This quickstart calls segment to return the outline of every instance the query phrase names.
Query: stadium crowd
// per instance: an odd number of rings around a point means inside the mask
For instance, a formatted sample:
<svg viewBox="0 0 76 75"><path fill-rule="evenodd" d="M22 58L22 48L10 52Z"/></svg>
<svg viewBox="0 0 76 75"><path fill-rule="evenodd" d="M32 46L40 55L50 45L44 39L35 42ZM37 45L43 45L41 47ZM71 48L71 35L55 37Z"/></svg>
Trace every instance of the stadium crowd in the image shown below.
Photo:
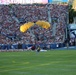
<svg viewBox="0 0 76 75"><path fill-rule="evenodd" d="M68 5L63 5L53 4L49 4L49 8L47 5L48 4L28 4L24 5L16 4L12 4L8 5L0 5L0 44L17 44L19 43L24 44L22 43L29 44L42 44L47 43L45 44L58 43L62 43L64 42L65 34L65 30L67 23L67 16L66 16L68 12ZM48 7L50 10L50 15L52 20L51 27L48 29L47 30L42 28L37 25L35 25L29 30L25 33L20 32L20 29L19 29L22 24L29 22L35 22L39 20L42 20L49 21L48 18ZM55 32L56 32L54 36L53 35L53 28L55 24L56 26Z"/></svg>

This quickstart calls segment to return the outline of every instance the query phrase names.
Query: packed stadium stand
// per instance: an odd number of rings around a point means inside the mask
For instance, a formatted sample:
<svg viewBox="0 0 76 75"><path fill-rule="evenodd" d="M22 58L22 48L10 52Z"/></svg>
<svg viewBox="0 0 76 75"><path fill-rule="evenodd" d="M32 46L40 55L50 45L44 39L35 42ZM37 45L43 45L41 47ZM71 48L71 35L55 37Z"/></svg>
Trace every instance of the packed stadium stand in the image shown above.
<svg viewBox="0 0 76 75"><path fill-rule="evenodd" d="M65 34L67 22L68 9L68 5L66 4L49 4L49 8L47 4L28 4L24 5L18 4L10 4L8 5L0 5L0 44L2 47L0 48L5 48L5 47L1 45L15 45L20 43L21 44L27 44L25 45L30 44L52 44L55 43L53 44L57 43L55 44L59 43L57 44L61 43L62 45L65 39ZM31 31L32 33L30 33L29 29L26 33L24 33L20 32L20 29L19 29L22 24L29 22L34 22L34 23L39 20L41 20L48 21L49 23L48 9L50 10L49 13L50 11L51 27L47 30L36 25L35 25L30 29ZM33 32L34 36L32 36L32 35ZM8 48L10 48L9 46Z"/></svg>

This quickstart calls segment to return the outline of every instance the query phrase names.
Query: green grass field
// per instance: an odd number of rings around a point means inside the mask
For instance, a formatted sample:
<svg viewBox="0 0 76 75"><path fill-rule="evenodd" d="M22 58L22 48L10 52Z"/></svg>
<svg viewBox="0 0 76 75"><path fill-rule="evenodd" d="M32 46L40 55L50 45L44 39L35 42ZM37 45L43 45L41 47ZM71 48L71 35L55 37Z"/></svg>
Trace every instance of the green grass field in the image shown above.
<svg viewBox="0 0 76 75"><path fill-rule="evenodd" d="M51 51L44 52L40 52L38 53L29 51L19 52L0 52L0 75L76 75L76 50L49 50Z"/></svg>

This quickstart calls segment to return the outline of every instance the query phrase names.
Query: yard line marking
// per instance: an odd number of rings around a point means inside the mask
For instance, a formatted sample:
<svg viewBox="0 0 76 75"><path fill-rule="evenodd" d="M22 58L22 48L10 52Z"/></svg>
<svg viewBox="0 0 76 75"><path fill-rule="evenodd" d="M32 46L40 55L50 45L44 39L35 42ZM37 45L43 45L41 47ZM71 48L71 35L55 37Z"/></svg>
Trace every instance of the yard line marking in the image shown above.
<svg viewBox="0 0 76 75"><path fill-rule="evenodd" d="M26 67L22 68L18 68L6 70L2 71L4 70L0 71L1 72L7 72L16 70L20 70L30 68L40 67L49 65L62 62L63 61L58 61L56 62L57 61L53 62L45 63L33 66Z"/></svg>
<svg viewBox="0 0 76 75"><path fill-rule="evenodd" d="M19 63L13 61L11 62L16 63L14 64L10 65L12 64L0 67L1 70L1 68L5 68L9 67L10 69L10 66L16 66L20 65L18 66L28 64L31 62L27 62Z"/></svg>

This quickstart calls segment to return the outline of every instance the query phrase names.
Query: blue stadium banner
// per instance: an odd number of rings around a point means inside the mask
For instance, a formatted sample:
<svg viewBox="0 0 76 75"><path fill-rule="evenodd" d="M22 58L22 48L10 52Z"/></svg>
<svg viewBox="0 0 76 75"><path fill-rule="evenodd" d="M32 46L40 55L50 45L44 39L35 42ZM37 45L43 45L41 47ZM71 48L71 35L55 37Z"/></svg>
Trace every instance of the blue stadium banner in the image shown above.
<svg viewBox="0 0 76 75"><path fill-rule="evenodd" d="M62 2L68 2L68 0L62 0Z"/></svg>
<svg viewBox="0 0 76 75"><path fill-rule="evenodd" d="M48 3L52 3L52 0L48 0Z"/></svg>
<svg viewBox="0 0 76 75"><path fill-rule="evenodd" d="M57 1L64 2L68 2L68 0L48 0L48 3L51 3Z"/></svg>

